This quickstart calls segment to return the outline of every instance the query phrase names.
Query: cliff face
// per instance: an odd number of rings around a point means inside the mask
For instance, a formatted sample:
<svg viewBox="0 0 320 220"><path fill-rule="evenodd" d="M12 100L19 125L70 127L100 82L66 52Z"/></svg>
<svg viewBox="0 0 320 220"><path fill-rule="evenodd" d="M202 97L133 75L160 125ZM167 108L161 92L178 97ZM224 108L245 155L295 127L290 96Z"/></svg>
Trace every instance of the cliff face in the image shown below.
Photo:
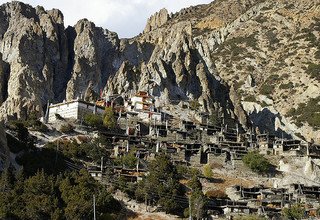
<svg viewBox="0 0 320 220"><path fill-rule="evenodd" d="M2 59L8 66L8 76L3 82L7 87L6 92L2 93L4 103L2 105L0 111L2 117L16 113L18 117L25 118L28 112L33 111L41 112L43 104L50 100L60 95L53 91L59 92L63 90L61 80L64 76L67 65L67 51L66 38L63 23L63 16L58 10L45 11L40 7L35 9L30 6L17 2L12 2L2 5L0 8L2 18L1 27L1 49Z"/></svg>
<svg viewBox="0 0 320 220"><path fill-rule="evenodd" d="M187 8L171 15L164 9L150 17L142 34L132 39L119 39L116 34L98 27L86 20L81 20L73 27L64 28L62 14L57 10L46 11L40 7L35 9L22 3L14 2L5 4L0 7L0 37L2 61L0 63L0 103L3 102L0 111L0 117L5 118L16 113L18 117L25 117L28 112L33 111L41 112L48 100L55 102L65 99L72 99L82 96L88 100L94 100L102 90L107 94L116 93L120 94L146 90L157 96L166 104L170 100L196 100L204 111L218 110L238 120L245 126L251 123L261 131L266 130L280 134L303 135L309 140L320 142L319 131L320 122L318 110L320 90L319 76L320 68L319 62L320 54L319 32L320 22L319 2L315 0L299 0L294 2L269 0L217 0L210 4Z"/></svg>
<svg viewBox="0 0 320 220"><path fill-rule="evenodd" d="M66 97L69 100L82 96L86 96L84 98L91 101L95 95L99 95L100 90L103 90L107 79L111 73L115 72L117 68L112 65L114 58L117 54L117 50L119 43L117 35L107 30L103 30L102 28L95 27L95 25L87 20L80 20L75 26L73 30L75 37L72 44L73 44L72 53L74 53L72 63L73 68L72 69L71 78L67 84Z"/></svg>

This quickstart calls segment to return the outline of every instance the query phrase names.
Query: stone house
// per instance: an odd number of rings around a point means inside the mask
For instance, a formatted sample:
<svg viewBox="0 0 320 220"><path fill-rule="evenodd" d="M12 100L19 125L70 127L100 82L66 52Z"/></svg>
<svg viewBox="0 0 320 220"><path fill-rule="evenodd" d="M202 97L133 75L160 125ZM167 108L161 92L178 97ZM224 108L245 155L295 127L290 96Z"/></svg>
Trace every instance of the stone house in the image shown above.
<svg viewBox="0 0 320 220"><path fill-rule="evenodd" d="M68 101L61 102L63 103L53 104L49 105L46 116L45 115L45 120L49 123L55 122L59 116L63 118L81 120L83 119L85 115L90 114L103 114L105 110L105 108L100 106L95 105L94 103L90 103L79 99L76 100Z"/></svg>

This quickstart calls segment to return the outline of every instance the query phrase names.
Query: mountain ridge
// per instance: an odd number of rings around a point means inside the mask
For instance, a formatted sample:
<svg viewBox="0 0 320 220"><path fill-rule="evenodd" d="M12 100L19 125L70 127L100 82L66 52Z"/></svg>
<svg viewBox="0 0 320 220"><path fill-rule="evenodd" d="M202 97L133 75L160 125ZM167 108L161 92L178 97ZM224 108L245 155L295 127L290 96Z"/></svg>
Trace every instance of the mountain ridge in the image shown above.
<svg viewBox="0 0 320 220"><path fill-rule="evenodd" d="M171 100L198 100L202 111L219 111L228 117L238 120L245 128L251 126L259 128L260 132L269 131L279 136L283 133L319 142L318 112L316 108L312 110L308 103L320 95L319 82L317 78L319 38L318 20L319 18L319 2L301 0L294 2L266 0L244 0L238 1L218 0L206 5L193 6L171 15L164 9L149 18L143 33L130 39L119 39L116 33L97 27L91 22L85 19L80 20L74 27L64 28L62 12L56 10L46 11L41 7L34 8L19 2L6 3L0 7L2 24L0 28L2 64L0 66L0 87L1 119L10 119L14 115L19 118L27 117L29 112L36 111L40 115L48 101L55 102L72 99L82 96L89 101L94 100L102 90L107 94L121 94L144 90L160 97L163 104ZM311 116L306 115L309 110ZM153 81L152 87L149 80Z"/></svg>

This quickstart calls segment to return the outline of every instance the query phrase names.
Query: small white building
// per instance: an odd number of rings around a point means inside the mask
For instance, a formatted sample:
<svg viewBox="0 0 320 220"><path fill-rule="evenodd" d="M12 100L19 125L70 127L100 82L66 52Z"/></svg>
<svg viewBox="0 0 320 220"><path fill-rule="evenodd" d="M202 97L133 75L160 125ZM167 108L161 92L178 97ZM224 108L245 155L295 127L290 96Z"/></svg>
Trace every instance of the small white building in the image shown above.
<svg viewBox="0 0 320 220"><path fill-rule="evenodd" d="M126 107L127 107L128 110L137 110L150 111L154 111L154 105L155 99L146 92L140 91L135 95L131 97L129 102L128 102Z"/></svg>
<svg viewBox="0 0 320 220"><path fill-rule="evenodd" d="M151 121L149 120L160 122L161 120L161 113L155 111L155 99L146 92L142 91L140 91L135 95L131 97L129 101L125 103L125 107L127 111L128 112L132 112L137 113L137 116L144 121Z"/></svg>
<svg viewBox="0 0 320 220"><path fill-rule="evenodd" d="M93 103L86 102L82 100L71 100L73 101L69 101L56 104L51 104L48 109L48 113L47 118L49 123L53 122L57 120L57 116L61 116L63 118L74 119L78 120L84 118L85 115L94 113L97 114L103 114L105 110L105 108L100 106L98 106Z"/></svg>

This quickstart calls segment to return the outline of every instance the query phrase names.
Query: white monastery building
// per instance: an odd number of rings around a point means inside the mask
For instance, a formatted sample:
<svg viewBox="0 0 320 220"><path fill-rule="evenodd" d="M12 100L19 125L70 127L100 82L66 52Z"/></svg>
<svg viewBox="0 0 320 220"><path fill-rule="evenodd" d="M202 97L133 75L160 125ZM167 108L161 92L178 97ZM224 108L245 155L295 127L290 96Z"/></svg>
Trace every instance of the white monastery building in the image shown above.
<svg viewBox="0 0 320 220"><path fill-rule="evenodd" d="M62 118L66 118L70 119L72 118L78 120L84 118L85 115L94 113L95 114L103 114L106 108L78 99L77 100L67 101L61 103L55 104L51 104L48 109L48 113L47 118L49 123L53 122L57 120L57 117L61 116Z"/></svg>

